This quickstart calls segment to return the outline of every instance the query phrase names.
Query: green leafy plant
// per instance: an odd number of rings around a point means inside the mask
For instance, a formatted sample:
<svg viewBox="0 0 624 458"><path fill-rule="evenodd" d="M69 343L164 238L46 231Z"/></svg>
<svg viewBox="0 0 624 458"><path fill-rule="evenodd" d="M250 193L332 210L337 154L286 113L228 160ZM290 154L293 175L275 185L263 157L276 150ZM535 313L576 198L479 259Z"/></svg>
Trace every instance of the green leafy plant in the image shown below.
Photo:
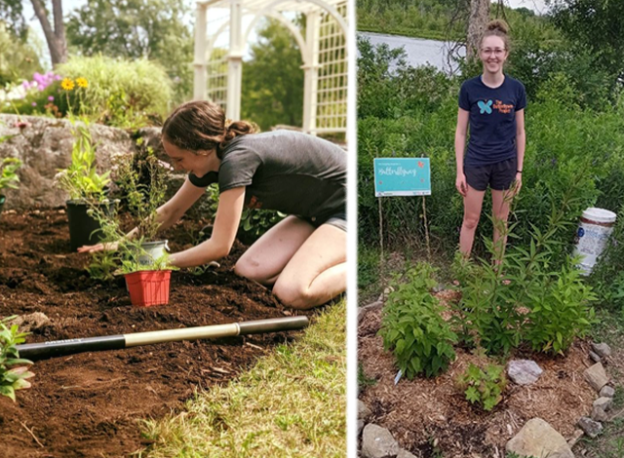
<svg viewBox="0 0 624 458"><path fill-rule="evenodd" d="M288 215L272 210L266 210L249 208L245 208L242 214L240 226L240 230L251 237L251 239L257 239L272 227Z"/></svg>
<svg viewBox="0 0 624 458"><path fill-rule="evenodd" d="M102 174L98 174L96 168L96 148L93 142L89 129L89 124L86 118L81 118L80 122L72 121L75 139L72 151L71 163L69 167L59 171L56 178L59 187L69 193L71 200L91 202L102 202L105 198L105 190L110 182L110 171L107 171Z"/></svg>
<svg viewBox="0 0 624 458"><path fill-rule="evenodd" d="M172 270L180 270L176 267L172 266L169 262L169 254L165 253L160 257L149 263L141 262L138 261L138 256L141 252L140 247L135 245L135 249L125 250L127 255L121 262L121 266L117 272L121 274L127 274L140 271Z"/></svg>
<svg viewBox="0 0 624 458"><path fill-rule="evenodd" d="M20 333L17 324L9 325L10 322L15 319L15 315L0 320L0 394L8 397L15 401L15 391L22 389L28 388L32 385L26 379L33 377L35 374L27 370L26 365L33 364L30 360L20 359L17 350L16 345L23 343L25 340L26 333Z"/></svg>
<svg viewBox="0 0 624 458"><path fill-rule="evenodd" d="M434 269L426 263L420 263L414 268L408 269L404 283L395 282L395 290L390 295L386 304L379 334L383 337L384 349L393 351L399 368L406 377L410 379L420 374L432 377L447 369L449 364L455 357L453 346L457 341L457 335L451 330L450 326L442 317L443 308L439 305L438 301L429 291L436 283L433 277Z"/></svg>
<svg viewBox="0 0 624 458"><path fill-rule="evenodd" d="M22 161L16 158L4 158L0 163L0 191L5 188L9 188L16 189L18 186L19 178L16 172L22 165Z"/></svg>
<svg viewBox="0 0 624 458"><path fill-rule="evenodd" d="M465 392L466 400L473 404L477 404L487 411L491 411L502 399L502 394L507 382L504 374L505 370L504 366L490 364L484 369L472 363L471 363L465 372L459 376L457 381L462 390Z"/></svg>

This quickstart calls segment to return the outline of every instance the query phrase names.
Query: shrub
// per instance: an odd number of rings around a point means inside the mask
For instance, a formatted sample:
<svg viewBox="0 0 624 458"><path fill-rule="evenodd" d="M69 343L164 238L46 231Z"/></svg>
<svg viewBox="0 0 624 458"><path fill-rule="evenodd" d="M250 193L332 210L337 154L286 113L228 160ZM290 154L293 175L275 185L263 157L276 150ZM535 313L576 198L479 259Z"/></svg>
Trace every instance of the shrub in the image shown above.
<svg viewBox="0 0 624 458"><path fill-rule="evenodd" d="M16 317L12 316L0 320L0 394L8 397L15 401L15 391L30 387L30 383L26 380L35 374L26 370L26 366L33 363L28 360L19 358L16 345L23 343L27 334L19 332L18 325L14 324L8 327L9 322Z"/></svg>
<svg viewBox="0 0 624 458"><path fill-rule="evenodd" d="M115 59L99 55L92 57L73 57L67 63L60 65L56 70L58 74L72 82L72 90L62 90L60 81L53 82L42 91L32 91L23 100L15 101L12 108L3 107L6 112L16 110L22 114L44 114L53 97L53 111L58 112L59 116L65 116L71 109L74 113L83 115L94 121L117 127L138 127L146 124L155 117L160 120L169 110L168 104L172 96L171 84L164 70L157 64L146 59L128 60ZM83 88L76 87L75 80L83 78L88 86Z"/></svg>
<svg viewBox="0 0 624 458"><path fill-rule="evenodd" d="M504 366L489 364L485 370L476 365L471 363L467 369L458 379L458 384L464 391L466 400L473 404L477 404L487 411L491 411L502 399L502 393L506 385L505 370Z"/></svg>
<svg viewBox="0 0 624 458"><path fill-rule="evenodd" d="M407 271L405 283L395 284L396 290L391 293L385 306L380 333L383 339L385 349L393 351L399 368L406 377L410 379L420 374L432 377L447 369L449 364L455 357L453 346L458 337L451 331L450 326L442 317L443 309L429 291L437 282L433 279L434 270L430 265L422 263Z"/></svg>

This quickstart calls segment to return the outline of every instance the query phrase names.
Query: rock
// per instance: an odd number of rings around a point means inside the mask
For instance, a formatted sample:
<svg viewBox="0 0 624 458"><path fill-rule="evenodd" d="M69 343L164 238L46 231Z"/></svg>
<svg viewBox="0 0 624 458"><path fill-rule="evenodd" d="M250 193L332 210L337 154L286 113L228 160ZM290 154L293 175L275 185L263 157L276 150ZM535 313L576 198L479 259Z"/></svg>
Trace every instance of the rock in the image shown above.
<svg viewBox="0 0 624 458"><path fill-rule="evenodd" d="M15 157L23 161L23 165L18 171L20 186L15 190L6 190L7 199L4 210L15 209L21 211L37 208L51 208L64 206L68 196L55 187L54 178L58 171L69 166L75 137L72 133L72 126L69 120L38 116L27 116L7 114L0 114L0 137L10 137L4 142L0 143L0 158ZM133 137L125 130L94 123L90 125L89 129L93 142L97 145L96 150L97 172L101 173L111 169L112 159L115 155L133 154L137 151L136 138L146 135L150 144L159 145L159 128L145 128ZM18 121L22 122L25 127L19 128ZM157 151L163 147L158 146Z"/></svg>
<svg viewBox="0 0 624 458"><path fill-rule="evenodd" d="M599 396L602 397L606 397L613 398L615 394L615 389L607 385L600 390Z"/></svg>
<svg viewBox="0 0 624 458"><path fill-rule="evenodd" d="M364 427L362 438L361 454L363 458L385 458L389 456L396 456L400 450L397 442L388 430L377 425L373 424L369 424Z"/></svg>
<svg viewBox="0 0 624 458"><path fill-rule="evenodd" d="M358 400L358 420L362 420L366 421L370 416L372 412L368 406L363 402L360 400Z"/></svg>
<svg viewBox="0 0 624 458"><path fill-rule="evenodd" d="M598 422L603 422L607 420L608 416L605 411L601 408L596 406L593 406L591 414L591 419Z"/></svg>
<svg viewBox="0 0 624 458"><path fill-rule="evenodd" d="M416 456L411 453L410 452L403 449L400 449L398 454L396 458L416 458Z"/></svg>
<svg viewBox="0 0 624 458"><path fill-rule="evenodd" d="M589 352L590 359L596 363L599 362L601 362L601 357L597 354L592 351Z"/></svg>
<svg viewBox="0 0 624 458"><path fill-rule="evenodd" d="M583 430L576 428L572 437L568 440L568 444L570 448L574 448L574 447L584 434Z"/></svg>
<svg viewBox="0 0 624 458"><path fill-rule="evenodd" d="M574 458L572 451L563 436L560 434L545 421L540 418L533 418L526 423L516 436L507 442L506 449L508 453L514 453L520 456L529 456L537 458Z"/></svg>
<svg viewBox="0 0 624 458"><path fill-rule="evenodd" d="M601 357L607 357L611 356L611 349L609 345L605 343L592 343L591 345L594 352L598 354Z"/></svg>
<svg viewBox="0 0 624 458"><path fill-rule="evenodd" d="M593 402L593 407L598 407L605 411L608 411L611 407L613 403L613 399L610 397L600 397Z"/></svg>
<svg viewBox="0 0 624 458"><path fill-rule="evenodd" d="M538 380L543 371L533 360L513 360L509 362L508 369L508 375L517 385L525 385L534 383Z"/></svg>
<svg viewBox="0 0 624 458"><path fill-rule="evenodd" d="M594 438L603 432L603 427L601 423L595 421L590 418L586 417L581 417L578 422L578 425L589 437Z"/></svg>
<svg viewBox="0 0 624 458"><path fill-rule="evenodd" d="M357 423L357 436L359 437L365 424L363 420L358 420Z"/></svg>
<svg viewBox="0 0 624 458"><path fill-rule="evenodd" d="M584 373L586 381L598 392L607 384L609 380L607 376L604 368L601 363L597 363L586 369Z"/></svg>

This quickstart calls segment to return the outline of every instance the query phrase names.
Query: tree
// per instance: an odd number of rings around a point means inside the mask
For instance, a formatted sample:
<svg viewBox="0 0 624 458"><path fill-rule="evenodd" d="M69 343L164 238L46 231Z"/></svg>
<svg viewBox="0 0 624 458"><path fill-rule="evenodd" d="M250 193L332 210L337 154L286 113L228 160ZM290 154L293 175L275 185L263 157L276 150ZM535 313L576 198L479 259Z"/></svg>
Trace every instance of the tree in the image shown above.
<svg viewBox="0 0 624 458"><path fill-rule="evenodd" d="M50 22L49 17L49 13L42 0L31 0L35 14L39 21L43 30L50 53L52 64L54 66L67 61L67 44L65 36L65 27L63 21L63 15L62 0L52 0L53 22L53 27Z"/></svg>
<svg viewBox="0 0 624 458"><path fill-rule="evenodd" d="M466 55L468 60L478 57L478 48L481 37L489 20L490 0L470 0L470 14L468 24L467 38Z"/></svg>
<svg viewBox="0 0 624 458"><path fill-rule="evenodd" d="M49 12L46 5L43 0L31 0L33 8L43 30L49 50L53 66L67 61L67 48L65 36L65 29L63 21L63 15L62 0L50 0L52 5L52 20L53 24L50 23ZM0 18L7 21L11 31L25 42L27 35L27 29L26 22L23 16L23 6L21 0L0 0Z"/></svg>
<svg viewBox="0 0 624 458"><path fill-rule="evenodd" d="M270 18L258 34L258 42L251 46L252 59L244 64L243 73L242 96L242 113L244 118L258 123L263 130L267 129L278 124L287 124L293 126L302 126L304 79L301 54L296 41L289 31L276 20Z"/></svg>
<svg viewBox="0 0 624 458"><path fill-rule="evenodd" d="M553 6L552 16L556 25L562 30L571 41L585 46L593 52L598 66L618 76L620 80L624 79L624 24L624 2L620 0L616 1L610 0L553 0L549 3Z"/></svg>
<svg viewBox="0 0 624 458"><path fill-rule="evenodd" d="M112 57L138 58L143 57L158 61L164 68L174 83L178 102L191 94L192 84L193 40L191 29L187 23L189 10L181 0L88 0L87 4L73 12L68 22L67 31L69 43L84 55L92 55L100 53Z"/></svg>

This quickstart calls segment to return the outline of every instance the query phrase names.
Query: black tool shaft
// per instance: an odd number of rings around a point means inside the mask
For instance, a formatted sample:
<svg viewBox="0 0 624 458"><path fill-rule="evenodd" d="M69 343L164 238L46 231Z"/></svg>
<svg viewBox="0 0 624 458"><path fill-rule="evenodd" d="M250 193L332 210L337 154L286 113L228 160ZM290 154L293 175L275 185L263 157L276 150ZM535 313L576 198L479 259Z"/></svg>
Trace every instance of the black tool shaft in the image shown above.
<svg viewBox="0 0 624 458"><path fill-rule="evenodd" d="M47 342L16 345L20 358L25 358L31 360L38 360L52 357L68 355L83 352L123 349L126 345L125 335L106 336L68 339Z"/></svg>
<svg viewBox="0 0 624 458"><path fill-rule="evenodd" d="M269 332L275 332L305 328L309 323L307 316L296 316L298 317L286 318L280 318L251 321L239 323L240 335L264 333Z"/></svg>

